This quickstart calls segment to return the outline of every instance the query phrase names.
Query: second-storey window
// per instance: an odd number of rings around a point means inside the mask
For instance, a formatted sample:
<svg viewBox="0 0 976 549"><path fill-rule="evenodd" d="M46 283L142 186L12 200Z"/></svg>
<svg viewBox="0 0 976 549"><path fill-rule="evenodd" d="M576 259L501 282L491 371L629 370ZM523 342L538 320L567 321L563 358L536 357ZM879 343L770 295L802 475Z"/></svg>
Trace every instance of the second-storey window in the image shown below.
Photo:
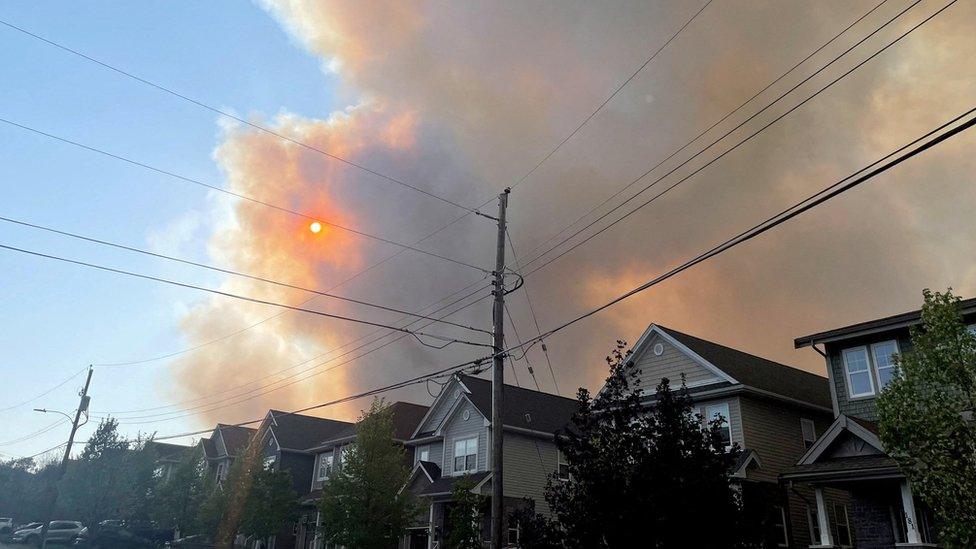
<svg viewBox="0 0 976 549"><path fill-rule="evenodd" d="M864 346L843 350L843 358L847 374L850 395L854 397L874 395L874 387L867 350Z"/></svg>
<svg viewBox="0 0 976 549"><path fill-rule="evenodd" d="M429 445L424 445L417 448L417 455L419 461L429 461L430 447Z"/></svg>
<svg viewBox="0 0 976 549"><path fill-rule="evenodd" d="M876 370L877 370L878 384L880 389L884 389L890 382L894 378L897 371L897 367L894 360L894 356L898 351L897 343L893 340L874 344L871 347Z"/></svg>
<svg viewBox="0 0 976 549"><path fill-rule="evenodd" d="M478 441L477 437L454 441L454 473L475 472L477 469L477 451Z"/></svg>
<svg viewBox="0 0 976 549"><path fill-rule="evenodd" d="M556 473L558 479L563 480L569 480L570 477L569 466L563 453L557 450L557 469Z"/></svg>
<svg viewBox="0 0 976 549"><path fill-rule="evenodd" d="M320 454L317 475L317 481L323 481L331 475L333 468L334 456L331 452L327 454Z"/></svg>
<svg viewBox="0 0 976 549"><path fill-rule="evenodd" d="M808 449L816 442L816 429L815 424L812 420L805 418L800 418L802 441L803 439L804 449Z"/></svg>
<svg viewBox="0 0 976 549"><path fill-rule="evenodd" d="M707 421L711 422L715 420L720 420L719 432L722 440L727 448L731 446L731 428L729 407L728 403L719 403L721 404L708 405L705 409Z"/></svg>

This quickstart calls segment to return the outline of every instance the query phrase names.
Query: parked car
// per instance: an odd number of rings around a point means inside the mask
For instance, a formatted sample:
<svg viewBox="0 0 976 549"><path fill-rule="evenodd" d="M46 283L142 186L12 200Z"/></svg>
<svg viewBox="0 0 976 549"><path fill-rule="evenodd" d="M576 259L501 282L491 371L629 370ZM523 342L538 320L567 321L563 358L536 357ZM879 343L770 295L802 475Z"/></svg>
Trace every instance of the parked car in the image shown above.
<svg viewBox="0 0 976 549"><path fill-rule="evenodd" d="M83 527L82 523L77 521L69 521L59 520L50 522L47 532L47 541L57 543L72 543L81 531ZM37 546L41 544L43 524L39 524L33 528L27 529L20 529L14 532L11 541L15 543L25 543Z"/></svg>
<svg viewBox="0 0 976 549"><path fill-rule="evenodd" d="M157 543L149 537L144 536L142 532L135 531L120 520L105 520L92 527L84 527L74 539L73 545L80 548L101 549L145 549L156 547Z"/></svg>
<svg viewBox="0 0 976 549"><path fill-rule="evenodd" d="M177 547L183 549L213 549L216 547L209 536L203 534L199 534L181 538L166 542L165 547Z"/></svg>
<svg viewBox="0 0 976 549"><path fill-rule="evenodd" d="M13 526L13 519L5 517L0 517L0 534L7 534L12 532Z"/></svg>

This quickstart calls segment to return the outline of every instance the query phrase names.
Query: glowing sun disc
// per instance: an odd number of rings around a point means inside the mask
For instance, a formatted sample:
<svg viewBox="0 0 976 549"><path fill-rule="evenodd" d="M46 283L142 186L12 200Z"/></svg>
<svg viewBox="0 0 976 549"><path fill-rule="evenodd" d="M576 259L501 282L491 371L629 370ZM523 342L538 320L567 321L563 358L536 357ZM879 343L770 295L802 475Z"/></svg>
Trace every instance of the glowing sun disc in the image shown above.
<svg viewBox="0 0 976 549"><path fill-rule="evenodd" d="M309 230L313 233L320 233L322 229L322 225L319 222L315 221L309 225Z"/></svg>

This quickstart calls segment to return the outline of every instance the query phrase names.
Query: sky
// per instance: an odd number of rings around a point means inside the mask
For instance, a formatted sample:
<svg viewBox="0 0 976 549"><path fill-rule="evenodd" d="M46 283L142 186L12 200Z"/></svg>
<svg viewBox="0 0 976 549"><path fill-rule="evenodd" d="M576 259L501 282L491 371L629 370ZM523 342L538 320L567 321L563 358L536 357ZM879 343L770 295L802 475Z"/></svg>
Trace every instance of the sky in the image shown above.
<svg viewBox="0 0 976 549"><path fill-rule="evenodd" d="M48 2L3 5L1 19L239 117L460 204L479 205L522 178L699 9L704 2L519 3L262 0L258 2L89 3L82 6ZM0 250L0 368L1 456L27 456L64 442L68 426L31 408L73 409L86 365L93 364L91 422L80 431L82 441L101 416L117 417L125 434L171 434L259 418L270 408L288 410L334 399L485 355L485 349L457 343L437 351L407 337L354 360L375 329ZM602 360L617 338L633 342L651 321L821 374L820 357L791 347L800 335L917 308L924 287L976 294L973 136L965 133L822 207L547 340L553 375L538 345L527 355L541 389L571 396L580 385L595 391L605 373ZM526 279L525 290L509 295L511 317L522 339L537 334L526 291L543 330L616 296L972 107L976 46L968 35L976 8L960 1L859 69L652 204ZM414 311L482 280L483 272L426 255L399 249L328 225L314 235L307 220L0 123L0 215L346 296ZM456 207L162 92L0 25L0 118L389 240L412 243L464 213ZM520 260L528 262L553 234L677 149L879 3L874 2L738 2L715 0L578 133L516 187L510 198L510 234ZM621 196L631 196L907 8L862 45L660 184L688 173L784 112L947 3L888 1L741 112ZM399 316L303 292L154 259L0 222L0 243L371 321L394 322ZM469 215L417 246L486 269L493 263L495 230L490 220ZM450 318L483 329L491 324L486 300ZM487 343L485 333L433 324L428 332ZM367 401L317 410L323 416L352 420ZM387 398L428 403L430 386L392 392ZM524 360L508 371L510 381L534 387Z"/></svg>

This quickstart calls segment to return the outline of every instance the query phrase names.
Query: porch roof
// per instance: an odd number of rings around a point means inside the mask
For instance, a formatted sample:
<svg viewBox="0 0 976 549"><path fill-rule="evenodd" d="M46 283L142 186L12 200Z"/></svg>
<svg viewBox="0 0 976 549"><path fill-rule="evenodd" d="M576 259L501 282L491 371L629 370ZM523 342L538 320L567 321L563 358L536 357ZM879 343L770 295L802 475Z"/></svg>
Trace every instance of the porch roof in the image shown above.
<svg viewBox="0 0 976 549"><path fill-rule="evenodd" d="M437 479L417 495L424 496L433 496L450 494L453 490L455 484L465 478L465 476L445 476ZM467 476L476 486L482 483L491 473L487 471L482 471Z"/></svg>
<svg viewBox="0 0 976 549"><path fill-rule="evenodd" d="M863 479L902 477L896 462L886 455L874 455L872 456L858 456L830 459L802 465L797 465L785 471L781 476L783 480L806 481L856 480Z"/></svg>

